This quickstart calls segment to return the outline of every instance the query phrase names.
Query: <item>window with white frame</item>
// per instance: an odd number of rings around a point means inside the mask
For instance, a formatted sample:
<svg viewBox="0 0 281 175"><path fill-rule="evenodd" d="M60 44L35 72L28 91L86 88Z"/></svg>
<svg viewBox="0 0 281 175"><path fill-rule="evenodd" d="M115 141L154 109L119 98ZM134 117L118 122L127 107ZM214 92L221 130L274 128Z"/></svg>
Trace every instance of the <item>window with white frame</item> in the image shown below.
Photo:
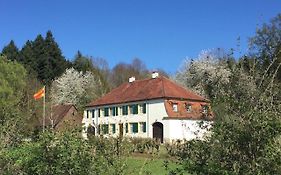
<svg viewBox="0 0 281 175"><path fill-rule="evenodd" d="M173 109L174 112L178 112L178 104L177 103L173 103L172 105Z"/></svg>
<svg viewBox="0 0 281 175"><path fill-rule="evenodd" d="M140 131L144 133L146 133L146 122L140 122Z"/></svg>
<svg viewBox="0 0 281 175"><path fill-rule="evenodd" d="M185 107L187 112L191 112L192 110L192 105L190 104L185 104Z"/></svg>
<svg viewBox="0 0 281 175"><path fill-rule="evenodd" d="M204 114L208 113L209 107L206 105L202 105L202 111Z"/></svg>
<svg viewBox="0 0 281 175"><path fill-rule="evenodd" d="M131 133L138 133L138 123L130 123L130 129Z"/></svg>

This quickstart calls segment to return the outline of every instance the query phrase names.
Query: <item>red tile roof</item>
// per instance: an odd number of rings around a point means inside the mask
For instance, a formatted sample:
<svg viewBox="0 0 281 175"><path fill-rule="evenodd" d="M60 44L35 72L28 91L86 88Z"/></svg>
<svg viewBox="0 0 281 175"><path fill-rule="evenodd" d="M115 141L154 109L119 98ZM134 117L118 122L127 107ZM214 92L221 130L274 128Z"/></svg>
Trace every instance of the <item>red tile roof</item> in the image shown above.
<svg viewBox="0 0 281 175"><path fill-rule="evenodd" d="M182 87L170 80L164 77L160 76L153 79L153 78L141 80L137 80L131 83L125 83L114 89L110 92L104 96L97 100L92 102L86 106L90 107L106 105L126 103L129 102L141 101L155 99L183 99L199 101L208 101L208 100L200 96L189 90Z"/></svg>

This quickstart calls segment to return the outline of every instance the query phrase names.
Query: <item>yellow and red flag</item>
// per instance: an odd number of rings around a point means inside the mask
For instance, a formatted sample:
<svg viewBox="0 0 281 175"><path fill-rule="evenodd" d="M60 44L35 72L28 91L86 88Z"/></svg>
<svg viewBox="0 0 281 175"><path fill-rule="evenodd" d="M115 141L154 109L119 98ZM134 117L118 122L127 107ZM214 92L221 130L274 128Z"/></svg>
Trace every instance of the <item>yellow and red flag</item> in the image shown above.
<svg viewBox="0 0 281 175"><path fill-rule="evenodd" d="M36 100L41 98L45 96L45 85L43 88L38 91L38 92L33 95L34 99Z"/></svg>

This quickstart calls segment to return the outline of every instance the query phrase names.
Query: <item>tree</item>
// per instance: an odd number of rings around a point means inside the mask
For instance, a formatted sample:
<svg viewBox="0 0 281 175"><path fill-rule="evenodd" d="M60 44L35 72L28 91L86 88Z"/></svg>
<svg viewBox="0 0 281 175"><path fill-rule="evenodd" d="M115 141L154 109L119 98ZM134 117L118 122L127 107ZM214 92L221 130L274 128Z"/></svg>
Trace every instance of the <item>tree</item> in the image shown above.
<svg viewBox="0 0 281 175"><path fill-rule="evenodd" d="M92 62L90 58L84 57L80 51L78 51L73 62L73 67L78 71L82 71L84 74L86 71L90 71L93 70L94 67Z"/></svg>
<svg viewBox="0 0 281 175"><path fill-rule="evenodd" d="M12 60L20 61L19 60L19 51L13 40L11 40L9 44L3 48L2 53L4 55L6 55L7 59Z"/></svg>
<svg viewBox="0 0 281 175"><path fill-rule="evenodd" d="M256 34L254 37L250 38L250 45L251 49L255 54L262 70L267 70L265 69L270 68L265 72L270 74L274 74L274 72L281 63L281 14L279 14L274 18L273 18L269 24L264 24L259 28L257 29ZM277 75L276 77L279 82L281 82L281 70L278 70Z"/></svg>
<svg viewBox="0 0 281 175"><path fill-rule="evenodd" d="M88 71L84 74L81 72L76 71L74 68L71 68L66 70L64 74L60 77L59 77L52 83L52 87L51 91L53 103L58 104L69 103L77 105L79 107L83 106L88 103L92 100L97 98L104 94L103 88L99 78L90 72Z"/></svg>
<svg viewBox="0 0 281 175"><path fill-rule="evenodd" d="M197 59L192 60L186 59L180 69L175 76L175 80L179 83L188 88L192 89L198 93L209 98L214 98L215 96L224 92L224 88L229 82L231 75L232 77L232 72L227 63L227 59L224 57L218 57L219 55L213 50L205 50L200 53Z"/></svg>
<svg viewBox="0 0 281 175"><path fill-rule="evenodd" d="M128 79L133 76L137 79L142 79L148 77L148 75L149 71L147 69L145 65L140 59L136 58L134 59L133 59L131 64L121 63L120 63L113 67L110 78L110 82L112 83L112 87L116 87L122 84L123 83L128 82Z"/></svg>
<svg viewBox="0 0 281 175"><path fill-rule="evenodd" d="M6 57L0 56L0 141L0 148L1 144L8 145L13 144L13 139L19 139L19 136L15 133L21 132L24 128L23 126L24 116L21 115L23 110L22 107L22 103L24 95L24 91L26 86L26 71L23 66L16 62L8 60Z"/></svg>

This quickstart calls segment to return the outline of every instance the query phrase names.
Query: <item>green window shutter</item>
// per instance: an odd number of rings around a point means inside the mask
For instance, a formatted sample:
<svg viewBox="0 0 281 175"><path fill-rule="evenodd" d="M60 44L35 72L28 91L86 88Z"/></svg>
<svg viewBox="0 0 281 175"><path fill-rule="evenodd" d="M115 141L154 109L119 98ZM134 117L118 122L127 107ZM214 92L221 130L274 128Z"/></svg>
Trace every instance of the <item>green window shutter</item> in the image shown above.
<svg viewBox="0 0 281 175"><path fill-rule="evenodd" d="M116 125L115 124L111 124L112 132L113 134L116 133Z"/></svg>
<svg viewBox="0 0 281 175"><path fill-rule="evenodd" d="M128 123L126 123L125 126L125 132L128 133Z"/></svg>
<svg viewBox="0 0 281 175"><path fill-rule="evenodd" d="M146 122L143 122L142 128L143 126L142 130L145 134L146 130Z"/></svg>
<svg viewBox="0 0 281 175"><path fill-rule="evenodd" d="M118 107L115 107L115 113L117 117L118 115Z"/></svg>
<svg viewBox="0 0 281 175"><path fill-rule="evenodd" d="M95 118L95 110L92 110L92 118Z"/></svg>
<svg viewBox="0 0 281 175"><path fill-rule="evenodd" d="M138 114L138 105L136 103L133 107L133 114Z"/></svg>
<svg viewBox="0 0 281 175"><path fill-rule="evenodd" d="M132 132L134 133L138 133L138 123L132 123Z"/></svg>
<svg viewBox="0 0 281 175"><path fill-rule="evenodd" d="M143 111L141 112L145 114L146 112L146 103L143 104L143 110L142 108Z"/></svg>
<svg viewBox="0 0 281 175"><path fill-rule="evenodd" d="M105 117L109 116L109 108L104 108L104 115Z"/></svg>

